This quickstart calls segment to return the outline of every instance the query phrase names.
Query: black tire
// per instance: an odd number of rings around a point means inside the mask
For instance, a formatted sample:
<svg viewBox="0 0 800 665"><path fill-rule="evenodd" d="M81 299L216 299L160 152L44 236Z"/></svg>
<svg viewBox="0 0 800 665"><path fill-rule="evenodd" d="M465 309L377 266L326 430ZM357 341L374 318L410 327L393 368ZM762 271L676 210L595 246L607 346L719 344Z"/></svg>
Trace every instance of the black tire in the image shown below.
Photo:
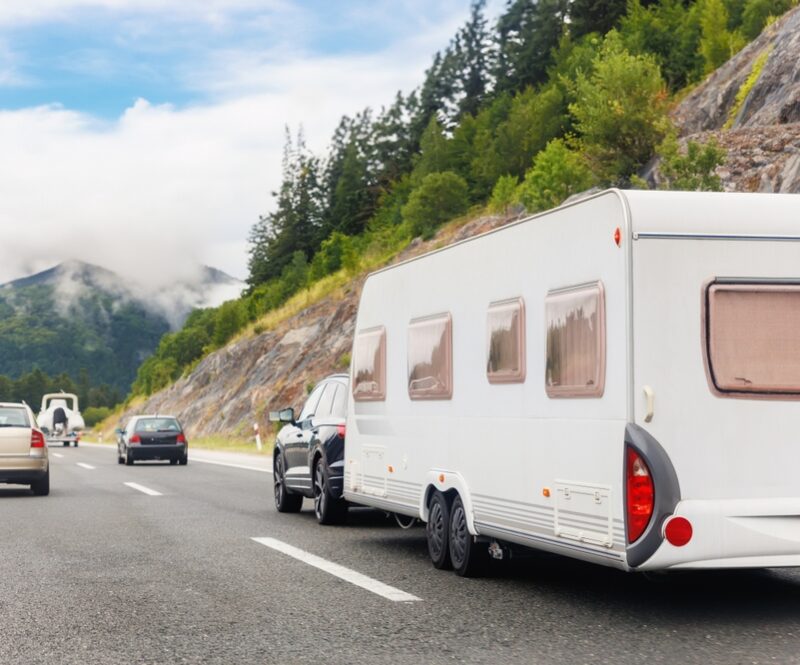
<svg viewBox="0 0 800 665"><path fill-rule="evenodd" d="M76 441L74 443L74 447L78 447L79 443L80 442Z"/></svg>
<svg viewBox="0 0 800 665"><path fill-rule="evenodd" d="M126 450L125 461L126 466L130 466L134 464L134 460L130 450Z"/></svg>
<svg viewBox="0 0 800 665"><path fill-rule="evenodd" d="M170 465L177 465L178 461L178 459L177 458L173 458L169 460Z"/></svg>
<svg viewBox="0 0 800 665"><path fill-rule="evenodd" d="M188 453L185 453L182 458L179 459L179 464L184 466L188 464Z"/></svg>
<svg viewBox="0 0 800 665"><path fill-rule="evenodd" d="M284 474L284 462L280 452L274 456L273 471L274 493L275 505L278 512L285 513L295 513L301 510L303 498L302 495L292 493L286 488Z"/></svg>
<svg viewBox="0 0 800 665"><path fill-rule="evenodd" d="M450 559L454 570L459 576L470 577L477 576L484 573L488 560L488 545L484 543L477 543L474 536L470 534L467 523L466 513L462 499L458 495L451 506L449 526L449 549Z"/></svg>
<svg viewBox="0 0 800 665"><path fill-rule="evenodd" d="M69 447L69 443L68 441L64 441L63 443L62 441L62 446L65 447Z"/></svg>
<svg viewBox="0 0 800 665"><path fill-rule="evenodd" d="M49 469L43 478L40 479L31 483L31 489L34 494L38 496L45 496L49 495L50 490L49 475Z"/></svg>
<svg viewBox="0 0 800 665"><path fill-rule="evenodd" d="M118 450L117 462L121 465L125 463L125 458L119 454L119 452Z"/></svg>
<svg viewBox="0 0 800 665"><path fill-rule="evenodd" d="M320 459L314 466L313 479L314 503L315 514L320 525L324 525L341 524L346 520L348 505L343 499L334 497L330 494L330 486L324 470L324 465Z"/></svg>
<svg viewBox="0 0 800 665"><path fill-rule="evenodd" d="M449 532L450 510L446 497L440 491L435 491L430 501L428 520L426 526L426 532L429 555L435 568L440 569L449 569L451 565L449 549Z"/></svg>

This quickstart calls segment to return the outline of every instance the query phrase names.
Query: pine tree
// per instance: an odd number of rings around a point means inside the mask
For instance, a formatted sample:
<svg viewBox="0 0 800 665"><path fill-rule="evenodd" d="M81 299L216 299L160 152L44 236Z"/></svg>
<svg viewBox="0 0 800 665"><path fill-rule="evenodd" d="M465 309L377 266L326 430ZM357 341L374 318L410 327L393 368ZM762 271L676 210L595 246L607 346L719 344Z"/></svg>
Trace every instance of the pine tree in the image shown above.
<svg viewBox="0 0 800 665"><path fill-rule="evenodd" d="M569 10L570 22L570 34L576 39L593 31L603 35L616 25L617 21L626 13L627 0L572 0Z"/></svg>

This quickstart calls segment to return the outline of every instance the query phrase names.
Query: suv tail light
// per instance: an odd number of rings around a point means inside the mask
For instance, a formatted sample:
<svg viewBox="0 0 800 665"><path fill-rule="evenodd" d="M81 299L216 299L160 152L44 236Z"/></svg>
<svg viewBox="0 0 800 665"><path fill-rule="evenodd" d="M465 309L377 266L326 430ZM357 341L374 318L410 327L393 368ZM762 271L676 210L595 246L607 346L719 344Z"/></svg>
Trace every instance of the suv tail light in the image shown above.
<svg viewBox="0 0 800 665"><path fill-rule="evenodd" d="M176 443L180 443L184 444L186 443L186 439L184 434L183 433L179 433L176 438Z"/></svg>
<svg viewBox="0 0 800 665"><path fill-rule="evenodd" d="M42 432L36 429L32 429L30 447L33 448L45 448L45 438Z"/></svg>
<svg viewBox="0 0 800 665"><path fill-rule="evenodd" d="M130 438L129 443L134 444L142 443L141 442L141 437L137 434L135 434Z"/></svg>
<svg viewBox="0 0 800 665"><path fill-rule="evenodd" d="M628 539L629 543L635 542L644 532L652 517L654 509L654 485L649 469L642 456L632 448L627 448L626 455L627 513Z"/></svg>
<svg viewBox="0 0 800 665"><path fill-rule="evenodd" d="M346 428L345 424L340 424L338 425L337 426L337 434L343 439L345 438Z"/></svg>

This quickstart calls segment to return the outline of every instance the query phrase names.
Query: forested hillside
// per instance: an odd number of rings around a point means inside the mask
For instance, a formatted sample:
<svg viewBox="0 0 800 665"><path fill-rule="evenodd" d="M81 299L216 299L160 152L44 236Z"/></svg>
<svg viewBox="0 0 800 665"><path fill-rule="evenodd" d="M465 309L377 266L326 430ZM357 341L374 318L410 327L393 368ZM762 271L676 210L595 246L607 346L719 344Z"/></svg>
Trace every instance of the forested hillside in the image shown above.
<svg viewBox="0 0 800 665"><path fill-rule="evenodd" d="M274 209L254 223L250 239L249 292L242 299L193 315L180 332L164 336L156 354L140 367L133 394L148 395L170 383L206 355L297 293L334 274L353 275L387 260L416 237L430 238L442 223L487 205L494 212L520 208L532 213L555 206L574 193L596 186L721 189L716 170L726 159L714 138L703 142L680 142L669 115L677 100L761 33L775 18L798 3L791 0L509 0L499 19L488 22L483 0L472 3L470 18L441 53L436 53L418 89L400 93L381 110L365 109L341 120L326 150L319 154L306 145L301 128L286 132L282 184L275 194ZM659 167L643 180L643 167L657 157Z"/></svg>

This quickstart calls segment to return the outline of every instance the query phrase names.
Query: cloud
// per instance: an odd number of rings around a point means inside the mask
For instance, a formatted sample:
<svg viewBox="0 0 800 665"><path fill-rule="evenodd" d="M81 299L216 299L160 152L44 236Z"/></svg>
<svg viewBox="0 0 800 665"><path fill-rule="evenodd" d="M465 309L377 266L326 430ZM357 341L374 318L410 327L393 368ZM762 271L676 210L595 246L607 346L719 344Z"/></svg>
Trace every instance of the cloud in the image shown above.
<svg viewBox="0 0 800 665"><path fill-rule="evenodd" d="M156 287L188 275L199 262L214 265L240 278L246 277L246 239L253 223L274 205L269 194L279 186L284 124L304 128L309 148L321 154L341 116L391 103L397 90L409 91L419 84L435 50L443 48L469 13L463 0L444 0L433 8L422 0L399 0L389 4L355 0L344 5L320 2L321 12L311 11L306 4L272 0L203 0L180 2L161 0L3 0L0 4L0 25L28 21L75 20L75 11L103 11L129 23L110 37L122 51L146 33L149 46L174 39L157 18L206 23L212 31L223 31L235 36L171 65L180 91L192 90L198 102L187 105L154 104L141 97L120 115L107 120L55 104L0 112L0 229L0 283L71 258L95 263ZM99 80L121 73L97 45L80 53L71 66ZM268 36L261 44L255 36L260 21L269 24ZM192 29L174 37L175 43L197 35ZM236 12L250 12L246 30ZM0 40L0 78L6 60ZM248 38L234 39L241 29Z"/></svg>
<svg viewBox="0 0 800 665"><path fill-rule="evenodd" d="M146 280L169 279L194 262L211 262L241 278L246 274L243 243L253 222L272 205L269 193L279 185L284 123L303 124L310 147L322 152L341 115L391 102L397 88L410 89L417 84L428 61L427 56L401 58L395 49L378 55L264 62L242 68L244 54L219 62L211 78L195 82L219 93L222 98L212 103L183 108L151 104L141 98L112 123L54 105L0 113L0 223L4 238L0 246L0 281L20 275L31 266L31 256L44 266L68 258L79 258Z"/></svg>

